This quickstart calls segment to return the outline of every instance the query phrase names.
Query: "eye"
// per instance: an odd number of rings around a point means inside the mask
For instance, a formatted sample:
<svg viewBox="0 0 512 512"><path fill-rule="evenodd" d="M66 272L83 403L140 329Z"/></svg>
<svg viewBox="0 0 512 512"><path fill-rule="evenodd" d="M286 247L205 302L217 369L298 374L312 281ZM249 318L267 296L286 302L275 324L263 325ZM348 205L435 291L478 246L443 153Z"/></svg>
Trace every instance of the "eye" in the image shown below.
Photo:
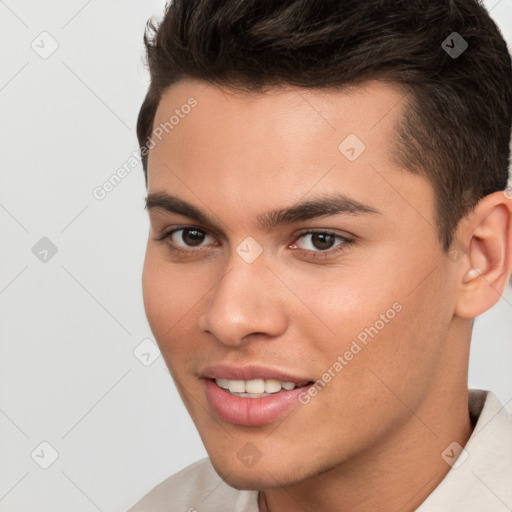
<svg viewBox="0 0 512 512"><path fill-rule="evenodd" d="M184 243L186 246L191 247L200 246L203 241L208 238L208 235L204 232L194 228L182 228L184 229L179 229L173 232L170 238L173 242L179 244L180 241Z"/></svg>
<svg viewBox="0 0 512 512"><path fill-rule="evenodd" d="M302 235L299 239L307 242L300 248L308 250L313 250L317 249L323 251L332 248L337 238L342 238L340 237L329 233L321 232L315 232Z"/></svg>
<svg viewBox="0 0 512 512"><path fill-rule="evenodd" d="M179 228L173 229L162 234L157 240L160 241L168 240L169 245L173 248L179 251L192 247L202 247L203 242L211 243L216 241L214 238L198 228L192 227L183 227Z"/></svg>
<svg viewBox="0 0 512 512"><path fill-rule="evenodd" d="M295 248L312 257L326 257L333 256L346 249L353 243L353 240L347 237L328 231L310 231L301 234L290 248Z"/></svg>
<svg viewBox="0 0 512 512"><path fill-rule="evenodd" d="M336 256L351 246L354 241L353 239L328 231L309 231L299 234L294 243L288 247L296 250L303 256L309 258L328 258ZM182 256L197 256L204 251L208 250L207 247L213 245L218 247L219 244L214 237L198 227L192 226L184 226L172 228L164 232L159 236L155 238L156 241L164 242L171 251Z"/></svg>

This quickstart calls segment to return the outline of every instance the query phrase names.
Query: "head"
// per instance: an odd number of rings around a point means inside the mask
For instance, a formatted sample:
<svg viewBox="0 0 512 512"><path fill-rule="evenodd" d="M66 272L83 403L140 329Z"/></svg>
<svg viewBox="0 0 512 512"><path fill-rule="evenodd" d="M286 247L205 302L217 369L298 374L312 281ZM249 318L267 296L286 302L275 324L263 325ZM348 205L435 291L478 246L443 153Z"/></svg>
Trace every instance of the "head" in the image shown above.
<svg viewBox="0 0 512 512"><path fill-rule="evenodd" d="M232 485L247 488L265 488L301 480L352 460L409 425L411 413L432 402L441 388L461 394L466 386L468 349L473 318L493 306L511 274L511 198L507 191L512 103L512 70L506 44L484 8L473 0L410 2L223 2L182 0L169 4L160 26L149 24L145 37L151 82L139 115L137 131L143 159L151 224L143 276L144 300L148 320L171 373L215 467ZM314 383L279 420L248 425L218 417L207 396L208 366L220 364L243 368L256 364ZM243 464L246 451L258 463Z"/></svg>

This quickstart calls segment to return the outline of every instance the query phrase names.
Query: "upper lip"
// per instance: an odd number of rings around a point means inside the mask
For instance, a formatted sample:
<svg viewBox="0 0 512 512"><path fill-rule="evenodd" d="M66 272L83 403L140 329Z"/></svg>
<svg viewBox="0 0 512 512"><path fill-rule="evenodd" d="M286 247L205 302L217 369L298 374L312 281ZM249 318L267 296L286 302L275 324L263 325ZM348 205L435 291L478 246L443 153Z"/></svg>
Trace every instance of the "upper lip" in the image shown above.
<svg viewBox="0 0 512 512"><path fill-rule="evenodd" d="M245 381L257 379L274 379L283 382L292 382L296 384L305 384L311 381L309 378L300 376L293 375L284 371L254 364L242 366L235 366L222 364L205 367L200 372L200 376L204 378L236 380L243 380Z"/></svg>

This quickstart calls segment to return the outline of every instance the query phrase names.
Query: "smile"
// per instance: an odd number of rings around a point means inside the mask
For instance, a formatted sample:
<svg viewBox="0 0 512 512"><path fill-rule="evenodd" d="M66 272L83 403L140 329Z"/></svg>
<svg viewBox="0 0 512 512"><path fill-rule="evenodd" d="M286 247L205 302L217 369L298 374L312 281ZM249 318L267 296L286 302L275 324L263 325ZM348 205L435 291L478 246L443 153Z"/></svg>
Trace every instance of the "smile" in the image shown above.
<svg viewBox="0 0 512 512"><path fill-rule="evenodd" d="M289 391L301 386L301 384L297 384L289 381L281 381L274 379L255 379L246 381L242 380L235 380L216 378L215 381L218 386L228 391L234 395L246 398L258 398L279 392L283 390Z"/></svg>
<svg viewBox="0 0 512 512"><path fill-rule="evenodd" d="M207 378L203 380L206 398L214 414L221 419L232 424L256 427L271 423L279 419L286 413L290 413L293 408L300 404L299 397L312 383L301 384L288 381L281 381L274 379L235 380L220 378Z"/></svg>

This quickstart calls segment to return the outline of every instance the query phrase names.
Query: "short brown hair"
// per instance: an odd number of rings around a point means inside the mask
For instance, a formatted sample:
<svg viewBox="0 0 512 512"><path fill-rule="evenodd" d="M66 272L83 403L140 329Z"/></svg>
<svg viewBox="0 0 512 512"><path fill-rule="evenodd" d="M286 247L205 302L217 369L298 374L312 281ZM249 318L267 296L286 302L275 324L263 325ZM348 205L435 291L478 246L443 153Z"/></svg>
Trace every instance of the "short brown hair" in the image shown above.
<svg viewBox="0 0 512 512"><path fill-rule="evenodd" d="M151 81L137 121L137 133L141 151L152 132L155 114L163 91L180 80L191 78L248 92L262 92L267 88L288 84L305 88L339 88L372 80L382 80L397 84L409 93L404 117L396 128L397 144L391 151L399 165L428 179L436 194L437 225L440 240L445 250L450 246L458 223L484 196L507 187L510 137L512 120L512 76L511 59L502 35L484 7L476 0L251 0L174 0L166 5L165 17L158 27L152 20L148 22L144 36ZM454 38L468 48L456 57L445 49L455 46ZM142 160L147 183L147 148Z"/></svg>

